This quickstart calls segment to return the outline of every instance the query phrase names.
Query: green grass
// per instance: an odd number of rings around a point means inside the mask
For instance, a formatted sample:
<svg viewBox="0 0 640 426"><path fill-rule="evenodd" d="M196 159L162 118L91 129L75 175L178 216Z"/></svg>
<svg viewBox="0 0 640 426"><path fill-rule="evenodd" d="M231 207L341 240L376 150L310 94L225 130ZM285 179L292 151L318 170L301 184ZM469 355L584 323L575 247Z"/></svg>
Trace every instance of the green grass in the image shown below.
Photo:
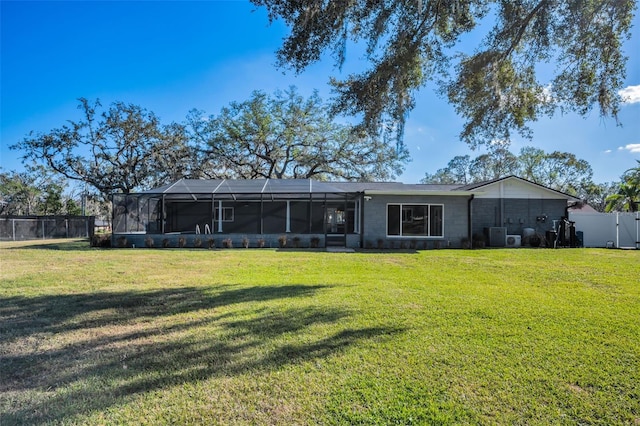
<svg viewBox="0 0 640 426"><path fill-rule="evenodd" d="M266 250L146 249L105 250L85 248L86 242L48 242L0 244L0 425L25 424L628 424L640 424L640 251L607 250L437 250L414 253L335 253Z"/></svg>

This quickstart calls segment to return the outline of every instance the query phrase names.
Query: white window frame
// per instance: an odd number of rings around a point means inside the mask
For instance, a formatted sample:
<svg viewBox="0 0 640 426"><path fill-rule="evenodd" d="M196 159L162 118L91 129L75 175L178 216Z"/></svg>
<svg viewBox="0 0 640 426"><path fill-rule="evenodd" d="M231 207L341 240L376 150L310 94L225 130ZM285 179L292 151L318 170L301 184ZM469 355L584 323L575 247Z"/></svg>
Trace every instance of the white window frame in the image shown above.
<svg viewBox="0 0 640 426"><path fill-rule="evenodd" d="M215 212L217 217L214 217L214 221L218 222L221 214L221 222L234 222L234 207L229 207L219 206L221 207L214 209L217 211ZM229 219L229 215L225 214L225 212L229 212L230 210L230 217Z"/></svg>
<svg viewBox="0 0 640 426"><path fill-rule="evenodd" d="M385 209L385 233L388 239L389 238L418 239L444 239L445 229L444 208L444 204L428 203L387 203ZM403 225L402 227L403 209L404 206L428 206L427 235L403 235ZM435 236L431 235L431 206L441 207L442 211L442 235ZM389 206L400 206L399 225L400 235L389 235Z"/></svg>

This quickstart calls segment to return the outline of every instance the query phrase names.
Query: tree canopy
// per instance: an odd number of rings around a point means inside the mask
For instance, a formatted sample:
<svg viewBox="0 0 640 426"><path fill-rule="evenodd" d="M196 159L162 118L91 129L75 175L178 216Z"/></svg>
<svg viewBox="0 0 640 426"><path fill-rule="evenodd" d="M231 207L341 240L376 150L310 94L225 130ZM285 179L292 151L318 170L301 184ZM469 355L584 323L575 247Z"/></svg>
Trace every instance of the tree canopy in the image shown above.
<svg viewBox="0 0 640 426"><path fill-rule="evenodd" d="M300 95L294 86L285 91L279 91L271 95L256 90L247 101L233 102L217 115L205 117L199 111L192 111L189 120L191 138L204 153L202 160L203 173L211 177L252 179L257 178L300 178L362 180L388 179L400 173L408 155L405 149L397 150L378 138L369 136L351 126L334 122L327 106L315 92L308 99Z"/></svg>
<svg viewBox="0 0 640 426"><path fill-rule="evenodd" d="M81 214L81 210L73 198L64 192L67 183L60 177L54 176L43 167L39 166L20 172L0 172L0 215L26 215Z"/></svg>
<svg viewBox="0 0 640 426"><path fill-rule="evenodd" d="M113 103L108 109L99 113L100 101L91 102L82 98L78 107L83 112L83 118L46 133L36 134L32 133L11 148L23 151L23 162L42 164L68 179L85 182L105 197L114 192L128 193L134 190L144 189L189 175L192 170L191 151L188 146L184 126L174 123L163 126L154 114L139 106L120 102Z"/></svg>
<svg viewBox="0 0 640 426"><path fill-rule="evenodd" d="M615 193L610 195L607 199L606 211L615 211L620 210L625 211L636 212L640 210L640 160L638 160L638 166L627 170L623 175L620 183L616 189Z"/></svg>
<svg viewBox="0 0 640 426"><path fill-rule="evenodd" d="M31 134L10 148L23 151L23 163L41 165L66 179L84 182L105 199L113 192L127 193L147 189L183 178L300 178L362 180L390 179L399 174L408 158L406 149L395 149L379 138L373 137L350 125L335 122L326 105L316 92L306 99L294 87L271 95L256 91L247 101L231 103L217 114L207 117L196 109L188 115L185 123L163 124L154 113L136 105L116 102L104 110L98 100L91 102L82 97L78 107L82 112L82 118L45 133Z"/></svg>
<svg viewBox="0 0 640 426"><path fill-rule="evenodd" d="M556 151L548 153L541 149L530 147L524 147L517 156L510 152L507 146L500 144L490 145L488 152L479 156L472 160L468 155L454 157L445 168L439 169L433 174L426 173L422 183L470 184L494 179L508 175L515 175L556 190L585 198L590 194L594 197L601 196L603 188L595 188L592 179L592 168L586 160L580 159L571 153Z"/></svg>
<svg viewBox="0 0 640 426"><path fill-rule="evenodd" d="M400 139L408 112L414 107L416 91L429 82L436 82L440 93L446 96L466 122L461 132L461 139L473 146L497 139L509 140L513 131L530 137L529 122L556 111L573 111L585 115L597 106L602 117L616 118L621 100L619 93L625 74L626 58L621 50L623 42L630 37L631 22L636 5L634 0L516 0L504 1L470 0L451 1L427 0L371 1L365 0L304 2L288 0L252 0L253 4L266 7L271 21L282 19L292 30L277 53L279 65L300 72L329 52L339 67L344 63L350 41L366 47L365 70L329 80L337 93L333 107L335 112L361 115L363 128L373 135L392 128ZM472 52L462 50L470 38L479 41Z"/></svg>

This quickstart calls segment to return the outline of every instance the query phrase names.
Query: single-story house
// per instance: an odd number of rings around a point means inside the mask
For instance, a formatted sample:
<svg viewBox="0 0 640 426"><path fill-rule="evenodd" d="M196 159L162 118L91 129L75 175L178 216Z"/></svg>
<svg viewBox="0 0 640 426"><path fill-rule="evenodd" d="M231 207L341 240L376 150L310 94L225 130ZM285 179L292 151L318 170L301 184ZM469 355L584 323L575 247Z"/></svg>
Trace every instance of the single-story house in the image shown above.
<svg viewBox="0 0 640 426"><path fill-rule="evenodd" d="M156 247L164 241L175 247L180 239L189 247L195 239L232 240L237 247L243 239L253 245L262 240L267 247L277 247L279 238L295 239L307 248L313 240L321 247L332 245L354 248L379 247L415 247L422 248L467 246L472 239L484 239L488 246L516 246L533 234L541 235L554 230L554 222L566 217L568 204L579 199L515 176L469 185L408 184L388 182L326 182L309 179L203 180L183 180L141 193L113 195L113 235L115 239L125 237L128 245L142 247L152 238Z"/></svg>

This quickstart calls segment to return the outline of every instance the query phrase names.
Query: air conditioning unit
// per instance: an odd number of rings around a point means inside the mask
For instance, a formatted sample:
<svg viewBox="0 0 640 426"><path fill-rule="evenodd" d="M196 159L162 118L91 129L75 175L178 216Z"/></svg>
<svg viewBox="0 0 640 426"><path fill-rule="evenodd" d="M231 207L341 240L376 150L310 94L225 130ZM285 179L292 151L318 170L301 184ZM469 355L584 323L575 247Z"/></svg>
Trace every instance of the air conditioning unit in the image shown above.
<svg viewBox="0 0 640 426"><path fill-rule="evenodd" d="M519 235L507 235L506 238L506 247L512 247L510 248L516 247L520 247L521 245L521 236Z"/></svg>
<svg viewBox="0 0 640 426"><path fill-rule="evenodd" d="M490 247L504 247L506 240L506 227L491 227L489 228L485 228L485 231Z"/></svg>

